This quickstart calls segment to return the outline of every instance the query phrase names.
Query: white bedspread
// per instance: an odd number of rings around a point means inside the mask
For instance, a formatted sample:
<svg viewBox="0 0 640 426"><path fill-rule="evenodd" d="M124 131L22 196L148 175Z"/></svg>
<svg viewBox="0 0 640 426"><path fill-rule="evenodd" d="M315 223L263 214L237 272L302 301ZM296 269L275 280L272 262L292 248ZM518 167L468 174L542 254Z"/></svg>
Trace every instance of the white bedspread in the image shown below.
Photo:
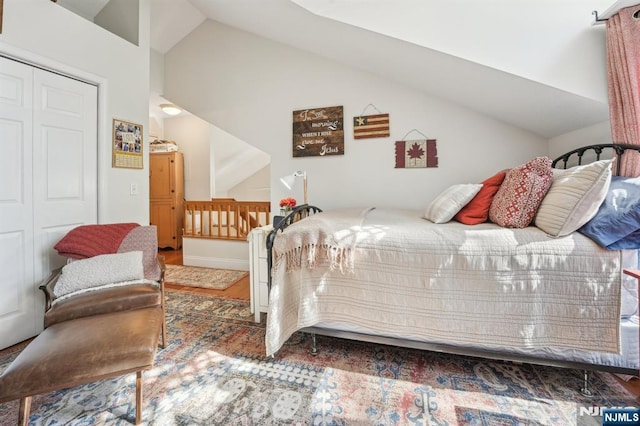
<svg viewBox="0 0 640 426"><path fill-rule="evenodd" d="M604 250L578 232L559 238L551 238L537 228L509 229L490 224L468 226L455 222L435 224L421 218L421 212L383 209L350 210L347 216L336 222L323 220L324 213L314 215L292 225L276 237L274 247L275 258L267 321L266 352L273 355L296 330L322 323L347 323L386 335L401 335L409 339L461 345L483 345L516 348L534 348L555 347L614 353L619 352L620 293L621 281L621 252ZM299 261L309 258L308 247L334 245L339 248L342 241L346 241L353 256L353 268L331 268L330 250L314 251L313 262ZM300 251L296 265L287 264L292 248ZM315 235L308 229L315 222L323 223L323 230Z"/></svg>

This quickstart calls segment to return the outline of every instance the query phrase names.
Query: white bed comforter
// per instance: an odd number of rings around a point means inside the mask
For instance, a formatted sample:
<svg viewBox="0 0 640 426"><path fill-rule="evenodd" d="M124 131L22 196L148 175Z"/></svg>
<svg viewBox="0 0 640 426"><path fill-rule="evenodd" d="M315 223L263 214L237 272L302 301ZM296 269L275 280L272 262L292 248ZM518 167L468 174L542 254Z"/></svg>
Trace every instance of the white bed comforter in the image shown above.
<svg viewBox="0 0 640 426"><path fill-rule="evenodd" d="M455 222L435 224L421 218L421 212L384 209L362 209L325 212L312 216L294 224L276 237L274 245L274 267L267 320L266 355L274 354L296 330L322 323L340 323L374 331L382 335L400 335L407 339L459 345L483 345L522 349L552 347L619 353L620 294L621 290L621 252L604 250L578 232L559 238L551 238L537 228L509 229L490 224L468 226Z"/></svg>

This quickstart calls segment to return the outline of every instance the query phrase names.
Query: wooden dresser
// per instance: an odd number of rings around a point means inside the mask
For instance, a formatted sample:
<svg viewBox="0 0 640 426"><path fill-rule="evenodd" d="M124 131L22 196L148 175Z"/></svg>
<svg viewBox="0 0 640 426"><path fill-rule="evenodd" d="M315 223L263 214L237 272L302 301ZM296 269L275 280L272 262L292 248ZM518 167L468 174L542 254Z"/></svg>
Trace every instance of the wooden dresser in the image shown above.
<svg viewBox="0 0 640 426"><path fill-rule="evenodd" d="M149 153L150 175L150 224L157 226L158 236L158 247L167 248L179 249L182 245L182 241L184 189L183 154L179 152Z"/></svg>

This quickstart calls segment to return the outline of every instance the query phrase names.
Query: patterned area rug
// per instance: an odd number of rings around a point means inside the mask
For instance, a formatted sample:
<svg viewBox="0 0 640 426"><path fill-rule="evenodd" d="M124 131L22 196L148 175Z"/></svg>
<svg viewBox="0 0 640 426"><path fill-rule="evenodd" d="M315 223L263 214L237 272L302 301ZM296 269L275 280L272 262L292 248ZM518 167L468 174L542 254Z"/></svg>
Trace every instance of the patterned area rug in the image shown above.
<svg viewBox="0 0 640 426"><path fill-rule="evenodd" d="M174 265L166 265L165 278L165 282L184 286L223 290L228 288L249 274L245 271L207 268L201 267Z"/></svg>
<svg viewBox="0 0 640 426"><path fill-rule="evenodd" d="M578 391L582 378L580 371L498 362L319 337L320 355L309 355L310 338L296 333L274 359L264 357L264 325L253 323L247 302L172 291L167 291L168 347L158 351L155 368L144 373L144 420L151 425L517 425L584 425L601 423L586 415L588 407L637 406L637 402L608 373L596 373L590 382L594 398L584 398ZM127 425L135 420L135 374L33 397L30 424L109 425ZM0 404L0 425L16 425L18 402ZM17 353L1 353L0 370L6 367Z"/></svg>

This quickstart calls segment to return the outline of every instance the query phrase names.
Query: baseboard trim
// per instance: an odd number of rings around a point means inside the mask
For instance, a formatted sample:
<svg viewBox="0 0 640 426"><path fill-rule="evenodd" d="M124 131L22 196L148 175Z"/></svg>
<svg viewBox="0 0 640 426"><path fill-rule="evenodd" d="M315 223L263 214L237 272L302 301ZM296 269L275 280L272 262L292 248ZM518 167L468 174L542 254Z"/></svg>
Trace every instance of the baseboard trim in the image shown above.
<svg viewBox="0 0 640 426"><path fill-rule="evenodd" d="M183 256L183 265L189 266L210 267L208 268L227 269L249 271L249 261L236 259L203 257L199 256Z"/></svg>

